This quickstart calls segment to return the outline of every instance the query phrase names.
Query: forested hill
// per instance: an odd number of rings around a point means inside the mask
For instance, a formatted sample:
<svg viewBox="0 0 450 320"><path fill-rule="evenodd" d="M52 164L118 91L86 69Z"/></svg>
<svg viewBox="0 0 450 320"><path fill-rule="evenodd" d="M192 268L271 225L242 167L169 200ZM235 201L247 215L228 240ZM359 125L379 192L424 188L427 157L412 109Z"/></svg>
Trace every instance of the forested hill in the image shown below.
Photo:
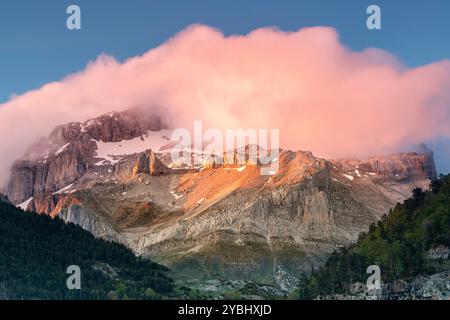
<svg viewBox="0 0 450 320"><path fill-rule="evenodd" d="M448 256L444 255L443 259L430 258L429 249L442 248L446 251L450 245L450 175L446 175L431 183L430 191L425 192L420 189L415 189L411 198L400 204L386 216L376 225L372 225L368 233L362 234L356 244L349 248L345 248L331 255L324 267L312 273L309 277L303 276L298 290L293 294L294 298L308 299L339 294L351 295L350 284L358 282L365 284L368 276L367 267L371 265L378 265L381 270L381 277L382 283L392 283L396 280L410 281L419 275L428 275L449 271L449 265Z"/></svg>
<svg viewBox="0 0 450 320"><path fill-rule="evenodd" d="M131 251L122 245L97 239L81 228L72 224L66 224L58 218L52 219L47 216L27 213L4 201L0 201L0 299L125 299L129 298L142 299L157 299L169 296L174 293L174 283L166 274L167 268L150 261L135 257ZM81 270L81 290L69 290L65 284L70 274L66 273L69 265L78 265Z"/></svg>

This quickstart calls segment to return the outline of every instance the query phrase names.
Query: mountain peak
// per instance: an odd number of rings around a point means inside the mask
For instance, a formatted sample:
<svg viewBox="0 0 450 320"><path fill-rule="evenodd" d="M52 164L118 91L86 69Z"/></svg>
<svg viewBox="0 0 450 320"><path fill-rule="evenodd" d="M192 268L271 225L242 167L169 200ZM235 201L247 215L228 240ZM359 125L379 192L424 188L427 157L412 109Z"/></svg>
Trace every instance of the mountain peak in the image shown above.
<svg viewBox="0 0 450 320"><path fill-rule="evenodd" d="M127 140L138 137L144 134L148 131L159 131L163 129L167 129L167 125L165 125L159 116L155 114L148 114L148 112L141 111L141 109L134 108L121 112L111 112L92 119L81 122L69 123L58 126L50 133L49 140L55 144L62 145L77 139L86 134L95 140L105 142L118 142L123 140Z"/></svg>

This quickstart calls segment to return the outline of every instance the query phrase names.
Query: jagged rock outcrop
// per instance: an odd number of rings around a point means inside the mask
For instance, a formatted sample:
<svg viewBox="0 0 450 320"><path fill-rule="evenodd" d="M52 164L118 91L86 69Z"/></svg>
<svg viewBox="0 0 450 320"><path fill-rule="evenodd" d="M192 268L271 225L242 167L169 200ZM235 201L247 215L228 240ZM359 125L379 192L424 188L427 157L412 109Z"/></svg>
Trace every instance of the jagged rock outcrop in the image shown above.
<svg viewBox="0 0 450 320"><path fill-rule="evenodd" d="M60 193L58 194L50 194L37 196L33 197L32 202L31 200L29 204L27 210L32 211L38 213L42 213L51 214L54 212L61 200L63 200L65 196L65 195Z"/></svg>
<svg viewBox="0 0 450 320"><path fill-rule="evenodd" d="M224 152L220 155L213 154L211 155L205 155L203 163L205 168L209 169L213 169L221 166L226 167L253 166L259 166L266 165L270 164L270 160L276 156L270 151L266 150L261 147L257 145L246 145L245 147L239 148Z"/></svg>
<svg viewBox="0 0 450 320"><path fill-rule="evenodd" d="M147 150L141 154L138 158L134 167L133 168L133 175L137 175L142 173L146 174L155 175L169 174L172 170L166 166L163 162L158 159L155 153L151 150Z"/></svg>
<svg viewBox="0 0 450 320"><path fill-rule="evenodd" d="M413 179L419 176L425 176L433 179L437 178L436 168L432 159L432 154L402 153L397 155L376 157L365 160L350 159L334 160L332 161L340 170L345 171L353 172L357 170L361 173L375 173L384 177L397 176L407 176Z"/></svg>

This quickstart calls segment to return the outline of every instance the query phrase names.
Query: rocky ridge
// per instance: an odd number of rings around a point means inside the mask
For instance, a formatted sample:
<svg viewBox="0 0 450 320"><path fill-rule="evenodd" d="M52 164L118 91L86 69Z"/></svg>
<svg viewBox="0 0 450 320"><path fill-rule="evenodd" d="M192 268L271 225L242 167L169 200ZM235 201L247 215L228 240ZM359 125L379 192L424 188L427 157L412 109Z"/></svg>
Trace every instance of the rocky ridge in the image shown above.
<svg viewBox="0 0 450 320"><path fill-rule="evenodd" d="M140 111L132 109L121 113L114 112L80 123L70 123L56 127L51 133L48 138L37 142L29 148L25 156L14 163L7 193L13 203L22 202L35 195L55 192L83 177L88 171L98 163L97 152L99 143L118 142L144 136L150 131L160 131L166 127L157 116L144 117L140 116ZM110 159L110 164L115 159Z"/></svg>

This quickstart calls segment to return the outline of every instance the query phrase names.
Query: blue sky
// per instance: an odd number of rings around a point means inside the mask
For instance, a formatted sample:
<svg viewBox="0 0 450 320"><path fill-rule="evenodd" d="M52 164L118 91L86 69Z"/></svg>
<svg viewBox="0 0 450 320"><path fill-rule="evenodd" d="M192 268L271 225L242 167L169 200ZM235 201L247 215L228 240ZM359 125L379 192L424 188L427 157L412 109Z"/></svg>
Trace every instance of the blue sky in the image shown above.
<svg viewBox="0 0 450 320"><path fill-rule="evenodd" d="M398 0L394 1L336 0L294 1L252 0L241 1L227 0L191 0L187 1L115 0L42 0L38 1L20 0L2 0L0 6L0 102L6 101L11 94L24 92L50 81L59 79L68 73L80 70L90 61L103 52L110 54L121 60L140 54L159 44L187 25L194 23L203 23L219 28L227 34L244 34L255 28L265 26L276 26L283 30L294 30L306 26L324 25L336 27L345 44L356 50L371 46L386 49L398 56L409 66L415 66L450 57L450 43L448 39L450 27L450 1L445 0L423 1ZM65 27L66 7L73 2L82 8L82 31L68 31ZM382 31L369 31L366 27L366 7L374 2L382 8Z"/></svg>
<svg viewBox="0 0 450 320"><path fill-rule="evenodd" d="M313 1L289 0L248 0L244 1L228 0L167 0L163 1L139 0L42 0L38 1L20 0L1 0L0 5L0 103L7 101L12 94L19 94L38 87L50 81L58 80L70 73L83 69L88 62L94 59L101 53L107 53L121 60L140 54L161 43L186 26L193 23L203 23L219 28L226 34L244 34L256 28L266 26L276 26L283 30L295 30L307 26L325 25L334 27L338 30L343 43L355 50L371 47L383 48L394 54L409 66L417 66L450 57L449 31L450 27L450 0L417 1L397 0L393 1L339 0L317 0ZM69 4L78 4L82 10L82 31L68 31L65 26L66 18L66 9ZM369 4L378 4L382 11L382 30L370 32L366 27L366 9ZM450 165L447 160L438 159L441 169L445 164L445 171L450 171ZM447 142L438 141L439 147Z"/></svg>

